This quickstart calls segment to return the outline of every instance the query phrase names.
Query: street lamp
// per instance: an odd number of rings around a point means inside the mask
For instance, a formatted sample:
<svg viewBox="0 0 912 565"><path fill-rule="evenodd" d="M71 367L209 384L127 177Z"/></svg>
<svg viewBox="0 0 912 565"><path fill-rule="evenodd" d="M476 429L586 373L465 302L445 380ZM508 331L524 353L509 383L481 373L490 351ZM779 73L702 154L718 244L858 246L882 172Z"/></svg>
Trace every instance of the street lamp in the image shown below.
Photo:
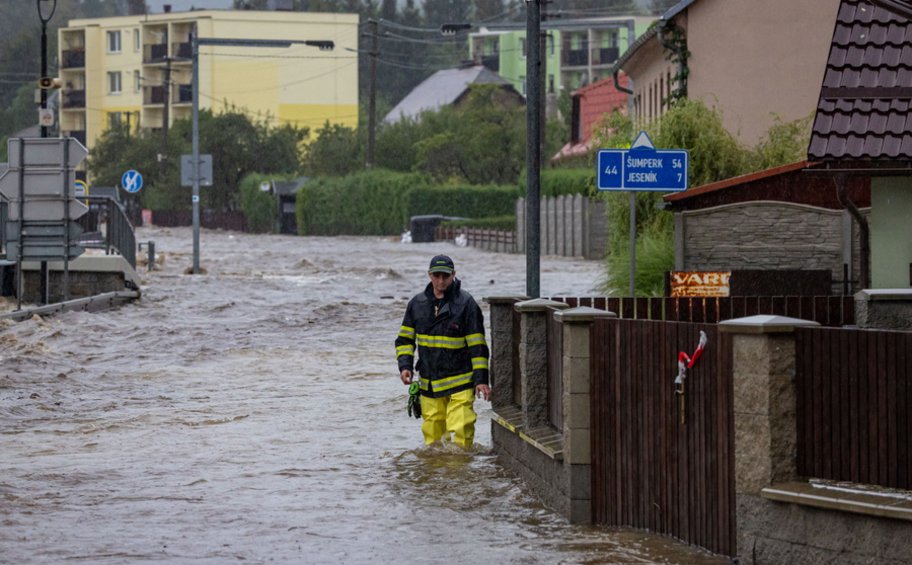
<svg viewBox="0 0 912 565"><path fill-rule="evenodd" d="M47 24L53 16L56 10L57 0L37 0L37 9L41 25L41 72L40 77L41 81L45 80L47 73ZM47 110L47 89L43 83L40 92L40 106L42 110ZM50 13L45 17L42 8L42 4L47 4L51 4ZM41 125L41 137L44 138L48 136L48 126Z"/></svg>
<svg viewBox="0 0 912 565"><path fill-rule="evenodd" d="M200 188L199 125L199 47L207 45L214 46L226 46L286 48L296 44L300 44L316 47L322 51L334 50L334 42L329 40L276 40L254 39L210 38L201 38L191 33L192 57L192 200L193 236L193 263L192 274L199 274L200 268L199 262L200 248L199 240L200 230L199 194Z"/></svg>

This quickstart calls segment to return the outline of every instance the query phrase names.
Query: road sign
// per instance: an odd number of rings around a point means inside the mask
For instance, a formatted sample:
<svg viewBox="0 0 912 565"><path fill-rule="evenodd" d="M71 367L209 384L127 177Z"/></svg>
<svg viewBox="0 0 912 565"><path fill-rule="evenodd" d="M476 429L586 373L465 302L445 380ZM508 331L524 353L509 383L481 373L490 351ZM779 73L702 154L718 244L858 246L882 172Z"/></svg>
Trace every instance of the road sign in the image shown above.
<svg viewBox="0 0 912 565"><path fill-rule="evenodd" d="M22 217L27 221L62 221L68 216L64 204L67 203L69 210L69 220L73 221L81 217L88 211L88 207L83 203L72 198L66 201L61 198L56 199L48 198L41 199L31 198L22 203L16 201L15 206L11 204L8 211L9 221L20 220L20 207L22 211Z"/></svg>
<svg viewBox="0 0 912 565"><path fill-rule="evenodd" d="M597 155L597 186L599 190L620 191L661 191L672 192L687 190L689 165L688 152L682 149L656 150L645 131L640 133L629 150L621 150L601 149Z"/></svg>
<svg viewBox="0 0 912 565"><path fill-rule="evenodd" d="M55 113L53 109L45 108L40 108L38 111L39 115L38 119L40 127L52 127L55 122Z"/></svg>
<svg viewBox="0 0 912 565"><path fill-rule="evenodd" d="M212 158L211 154L201 154L199 157L199 186L212 186ZM181 156L181 186L189 187L193 186L194 174L193 159L192 155L185 154Z"/></svg>
<svg viewBox="0 0 912 565"><path fill-rule="evenodd" d="M87 183L81 179L77 179L74 183L74 191L73 195L76 197L84 197L89 195L89 189Z"/></svg>
<svg viewBox="0 0 912 565"><path fill-rule="evenodd" d="M75 168L88 155L88 151L76 138L21 138L24 154L22 166L26 168L33 167L63 167L64 157L64 150L68 151L68 161L67 168ZM20 164L20 139L13 138L8 140L8 164L10 169L18 169Z"/></svg>
<svg viewBox="0 0 912 565"><path fill-rule="evenodd" d="M85 251L84 247L72 243L67 247L63 239L58 240L42 241L34 241L26 240L21 247L21 257L23 260L42 261L53 261L67 259L74 259L80 256ZM20 259L20 246L19 242L11 241L7 243L7 259L13 261Z"/></svg>
<svg viewBox="0 0 912 565"><path fill-rule="evenodd" d="M123 173L121 180L121 185L124 190L129 193L136 193L143 187L143 176L137 171L132 169Z"/></svg>

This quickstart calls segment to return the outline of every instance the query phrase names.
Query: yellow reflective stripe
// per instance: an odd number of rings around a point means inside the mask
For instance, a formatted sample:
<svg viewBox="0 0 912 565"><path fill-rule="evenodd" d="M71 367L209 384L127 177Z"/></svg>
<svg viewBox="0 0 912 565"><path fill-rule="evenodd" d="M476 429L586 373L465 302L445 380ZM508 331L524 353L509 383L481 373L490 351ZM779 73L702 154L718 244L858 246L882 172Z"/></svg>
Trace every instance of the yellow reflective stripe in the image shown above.
<svg viewBox="0 0 912 565"><path fill-rule="evenodd" d="M433 381L433 387L435 391L445 391L471 382L472 372L460 374Z"/></svg>
<svg viewBox="0 0 912 565"><path fill-rule="evenodd" d="M473 370L482 369L488 369L488 359L484 357L472 357L472 366Z"/></svg>
<svg viewBox="0 0 912 565"><path fill-rule="evenodd" d="M468 346L485 345L485 341L484 334L480 333L470 334L465 337Z"/></svg>
<svg viewBox="0 0 912 565"><path fill-rule="evenodd" d="M410 339L414 339L415 335L415 329L411 327L405 326L404 325L400 327L399 336L405 338Z"/></svg>
<svg viewBox="0 0 912 565"><path fill-rule="evenodd" d="M419 388L422 390L428 390L428 387L429 379L420 376L419 381Z"/></svg>
<svg viewBox="0 0 912 565"><path fill-rule="evenodd" d="M414 345L403 345L396 347L397 358L406 355L414 355Z"/></svg>
<svg viewBox="0 0 912 565"><path fill-rule="evenodd" d="M465 338L461 337L456 338L444 336L434 336L423 334L417 334L417 344L421 346L433 348L458 349L466 347L466 342Z"/></svg>

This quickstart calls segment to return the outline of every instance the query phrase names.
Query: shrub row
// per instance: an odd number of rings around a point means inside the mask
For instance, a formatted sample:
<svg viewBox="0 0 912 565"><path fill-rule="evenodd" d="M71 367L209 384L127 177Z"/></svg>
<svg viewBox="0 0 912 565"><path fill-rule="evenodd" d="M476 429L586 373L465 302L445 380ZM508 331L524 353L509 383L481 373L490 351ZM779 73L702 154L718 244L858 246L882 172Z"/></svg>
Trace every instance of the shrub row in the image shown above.
<svg viewBox="0 0 912 565"><path fill-rule="evenodd" d="M518 193L515 187L490 185L486 186L458 185L432 186L428 177L414 173L400 173L384 170L372 170L341 177L320 177L310 180L297 195L296 210L298 233L304 235L390 235L399 233L408 226L410 216L433 214L471 218L512 214Z"/></svg>
<svg viewBox="0 0 912 565"><path fill-rule="evenodd" d="M541 197L581 194L592 196L597 193L596 186L595 169L571 169L557 168L555 169L545 169L541 171L540 192ZM527 191L527 174L523 172L519 181L519 192L524 196Z"/></svg>

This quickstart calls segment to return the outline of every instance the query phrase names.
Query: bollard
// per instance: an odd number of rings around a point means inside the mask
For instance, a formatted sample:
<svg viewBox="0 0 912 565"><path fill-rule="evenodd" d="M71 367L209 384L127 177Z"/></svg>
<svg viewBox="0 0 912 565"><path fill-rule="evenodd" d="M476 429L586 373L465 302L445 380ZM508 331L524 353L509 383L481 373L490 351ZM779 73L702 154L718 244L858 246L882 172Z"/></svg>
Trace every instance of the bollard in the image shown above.
<svg viewBox="0 0 912 565"><path fill-rule="evenodd" d="M146 242L140 242L138 245L138 251L142 251L144 243L147 248L147 267L149 271L152 271L154 267L155 257L155 245L154 241L150 241Z"/></svg>

